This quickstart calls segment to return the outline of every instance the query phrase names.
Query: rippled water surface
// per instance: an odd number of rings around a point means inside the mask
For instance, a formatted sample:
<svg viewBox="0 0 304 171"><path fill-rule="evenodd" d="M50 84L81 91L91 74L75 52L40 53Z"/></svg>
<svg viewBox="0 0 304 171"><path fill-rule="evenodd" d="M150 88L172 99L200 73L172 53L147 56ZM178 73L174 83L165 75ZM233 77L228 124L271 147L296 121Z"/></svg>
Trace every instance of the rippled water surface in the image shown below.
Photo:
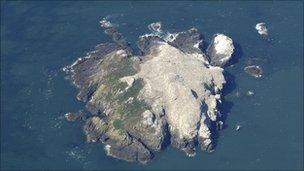
<svg viewBox="0 0 304 171"><path fill-rule="evenodd" d="M72 2L14 2L1 2L1 169L190 169L303 169L303 6L302 2L192 2ZM163 24L163 30L172 32L185 30L196 27L203 35L207 44L214 33L223 33L231 37L237 45L237 59L233 66L226 68L229 75L226 90L225 104L222 109L227 115L227 128L220 132L216 151L211 154L200 152L193 158L188 158L180 151L170 148L156 155L155 159L147 165L125 162L105 156L102 144L87 144L81 128L83 123L69 123L63 119L63 113L83 109L84 105L76 100L77 90L65 79L65 75L60 71L63 66L70 64L78 57L93 49L96 44L110 40L99 26L99 20L106 16L111 16L111 21L119 25L119 29L134 46L138 36L148 33L147 25L160 20ZM265 73L261 79L256 79L244 73L243 68L250 57L259 59L258 63L264 68ZM265 22L269 30L269 40L262 39L253 27L259 22ZM254 92L254 96L249 97L244 94L250 90ZM237 124L242 126L239 131L234 130Z"/></svg>

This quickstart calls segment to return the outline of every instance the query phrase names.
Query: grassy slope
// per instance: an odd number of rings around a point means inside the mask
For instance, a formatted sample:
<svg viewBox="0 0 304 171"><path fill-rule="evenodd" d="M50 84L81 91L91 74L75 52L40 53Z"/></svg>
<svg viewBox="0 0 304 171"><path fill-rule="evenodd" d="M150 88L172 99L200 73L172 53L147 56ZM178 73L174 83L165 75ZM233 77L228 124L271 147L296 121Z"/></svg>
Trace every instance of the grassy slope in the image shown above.
<svg viewBox="0 0 304 171"><path fill-rule="evenodd" d="M111 115L113 127L119 131L119 132L123 132L125 124L132 124L132 122L136 122L145 110L149 109L148 105L144 101L137 99L138 94L143 87L143 83L142 80L135 80L132 86L126 91L127 83L119 81L120 78L127 76L134 75L137 71L133 68L134 60L129 57L122 57L114 55L109 55L101 64L101 68L108 72L102 79L98 89L94 95L95 104L99 104L98 100L106 104L115 112ZM127 103L125 102L133 96L133 100Z"/></svg>

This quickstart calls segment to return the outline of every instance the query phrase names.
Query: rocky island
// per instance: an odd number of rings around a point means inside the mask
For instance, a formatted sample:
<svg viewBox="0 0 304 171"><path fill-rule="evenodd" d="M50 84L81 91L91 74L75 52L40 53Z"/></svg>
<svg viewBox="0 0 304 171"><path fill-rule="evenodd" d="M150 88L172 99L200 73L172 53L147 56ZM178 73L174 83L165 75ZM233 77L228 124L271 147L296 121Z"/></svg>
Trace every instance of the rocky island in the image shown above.
<svg viewBox="0 0 304 171"><path fill-rule="evenodd" d="M79 58L71 65L64 68L79 91L77 99L83 101L91 115L87 117L83 128L88 142L104 143L107 155L128 161L138 161L144 164L152 159L154 153L161 150L170 145L182 150L189 156L194 156L197 148L210 152L214 149L215 144L214 135L224 125L217 105L221 102L221 91L226 82L223 68L232 56L234 49L232 39L222 34L215 34L206 52L202 51L203 42L202 37L198 30L193 28L187 31L173 34L162 31L160 22L149 25L152 33L140 37L137 43L139 49L133 49L125 39L109 21L104 19L100 22L106 33L113 39L113 43L105 43L97 45L94 51L89 52L85 57ZM68 117L74 116L69 113Z"/></svg>

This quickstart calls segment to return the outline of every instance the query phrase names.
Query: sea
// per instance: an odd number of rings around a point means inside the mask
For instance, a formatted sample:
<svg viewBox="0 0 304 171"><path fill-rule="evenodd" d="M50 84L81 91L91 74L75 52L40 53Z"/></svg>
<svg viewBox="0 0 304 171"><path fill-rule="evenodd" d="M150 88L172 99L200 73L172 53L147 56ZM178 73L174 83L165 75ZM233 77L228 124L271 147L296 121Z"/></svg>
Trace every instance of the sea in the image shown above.
<svg viewBox="0 0 304 171"><path fill-rule="evenodd" d="M119 170L303 170L303 2L299 1L118 1L114 2L108 1L1 1L1 170ZM77 90L62 71L63 67L71 64L79 57L94 49L94 45L111 41L98 22L106 16L135 48L139 36L150 33L147 26L154 22L161 22L163 31L173 33L195 28L203 35L205 47L209 44L214 34L222 33L232 38L236 47L232 63L225 68L227 83L225 87L223 104L221 110L225 116L225 128L219 132L216 149L212 154L198 150L196 156L191 158L179 150L168 146L164 151L155 153L155 158L147 164L131 163L106 156L103 144L87 143L82 129L84 122L69 122L64 119L64 114L85 109L85 104L76 100ZM250 64L250 60L262 67L264 72L262 78L255 78L245 73L243 68ZM260 36L254 26L263 21L268 29L268 36ZM248 96L248 91L252 91L254 95ZM236 126L241 126L237 132Z"/></svg>

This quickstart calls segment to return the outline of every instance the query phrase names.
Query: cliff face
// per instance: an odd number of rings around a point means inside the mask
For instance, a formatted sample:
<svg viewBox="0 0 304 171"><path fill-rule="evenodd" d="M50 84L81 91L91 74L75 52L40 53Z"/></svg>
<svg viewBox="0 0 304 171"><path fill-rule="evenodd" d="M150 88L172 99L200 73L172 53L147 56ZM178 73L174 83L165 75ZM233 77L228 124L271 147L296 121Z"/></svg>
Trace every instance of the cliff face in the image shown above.
<svg viewBox="0 0 304 171"><path fill-rule="evenodd" d="M225 51L221 52L222 56L206 56L201 50L202 40L200 34L195 29L175 34L170 39L166 38L173 35L163 34L146 35L140 38L138 44L140 51L136 57L133 51L113 26L108 23L106 33L113 37L115 44L108 43L99 45L84 58L80 58L70 66L64 69L71 75L71 79L79 90L78 99L87 103L87 108L93 115L87 119L84 129L88 142L101 142L105 144L105 149L108 155L129 161L139 161L144 163L152 159L154 151L158 151L170 144L184 151L190 156L195 155L195 147L199 145L203 150L212 151L214 146L212 123L222 124L217 106L221 98L221 91L225 83L223 69L209 64L214 59L225 58L222 62L229 60L233 51L233 45L228 43L229 48L223 47ZM161 31L161 25L156 23L157 31ZM227 45L221 42L215 42L215 44ZM208 50L212 51L211 45Z"/></svg>

